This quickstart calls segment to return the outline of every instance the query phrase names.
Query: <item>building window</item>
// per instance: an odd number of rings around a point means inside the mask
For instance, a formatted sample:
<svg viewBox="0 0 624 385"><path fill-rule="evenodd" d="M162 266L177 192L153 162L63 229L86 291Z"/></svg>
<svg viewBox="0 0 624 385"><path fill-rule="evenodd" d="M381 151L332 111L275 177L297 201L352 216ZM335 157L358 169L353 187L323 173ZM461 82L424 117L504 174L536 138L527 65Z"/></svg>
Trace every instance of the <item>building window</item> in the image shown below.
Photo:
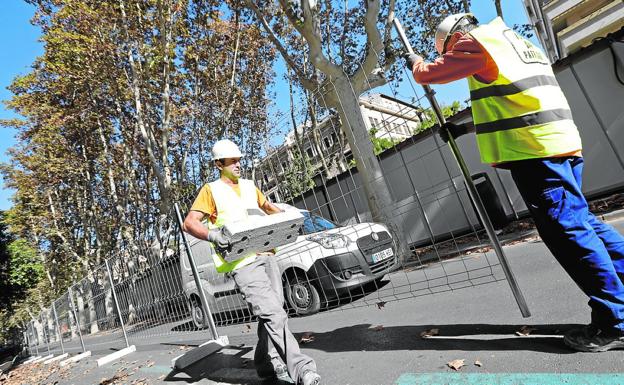
<svg viewBox="0 0 624 385"><path fill-rule="evenodd" d="M265 183L268 183L269 179L267 174L265 173L263 173L263 179Z"/></svg>
<svg viewBox="0 0 624 385"><path fill-rule="evenodd" d="M314 153L312 148L311 147L307 147L309 148L306 148L306 152L309 158L313 158L314 157Z"/></svg>
<svg viewBox="0 0 624 385"><path fill-rule="evenodd" d="M336 133L332 132L331 135L332 143L337 143L337 138Z"/></svg>
<svg viewBox="0 0 624 385"><path fill-rule="evenodd" d="M331 147L332 143L330 142L330 138L326 137L323 137L323 141L326 149L329 149Z"/></svg>

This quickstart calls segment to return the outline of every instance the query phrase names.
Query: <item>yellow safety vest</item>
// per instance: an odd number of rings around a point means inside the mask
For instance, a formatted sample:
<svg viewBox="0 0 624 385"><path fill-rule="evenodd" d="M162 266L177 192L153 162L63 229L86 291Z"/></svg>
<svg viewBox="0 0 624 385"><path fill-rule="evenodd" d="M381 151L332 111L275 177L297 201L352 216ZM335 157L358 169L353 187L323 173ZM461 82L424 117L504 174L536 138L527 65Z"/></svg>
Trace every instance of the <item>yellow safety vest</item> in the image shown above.
<svg viewBox="0 0 624 385"><path fill-rule="evenodd" d="M499 73L497 79L491 83L482 83L473 76L468 78L471 97L472 111L482 163L499 163L518 160L549 157L579 151L582 147L581 140L567 101L543 52L529 41L521 37L503 23L502 18L497 18L488 24L482 25L469 32L490 55L498 67Z"/></svg>
<svg viewBox="0 0 624 385"><path fill-rule="evenodd" d="M251 180L239 179L240 196L229 186L219 179L209 184L213 198L215 202L217 211L217 218L215 224L209 223L209 228L218 228L230 223L247 220L248 216L247 209L259 209L257 201L256 188L254 184ZM249 255L231 262L226 262L216 251L212 256L217 272L222 273L230 272L236 269L249 264L255 259L256 254Z"/></svg>

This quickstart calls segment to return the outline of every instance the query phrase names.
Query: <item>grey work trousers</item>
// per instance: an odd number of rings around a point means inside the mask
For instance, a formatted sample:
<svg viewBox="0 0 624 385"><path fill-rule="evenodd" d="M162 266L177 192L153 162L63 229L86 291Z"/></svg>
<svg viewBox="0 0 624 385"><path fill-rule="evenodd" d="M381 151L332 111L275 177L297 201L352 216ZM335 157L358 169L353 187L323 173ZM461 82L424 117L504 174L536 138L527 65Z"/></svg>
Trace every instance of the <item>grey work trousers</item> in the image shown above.
<svg viewBox="0 0 624 385"><path fill-rule="evenodd" d="M296 383L300 383L304 372L309 370L316 371L316 365L313 359L301 352L297 341L288 327L287 320L287 315L283 308L284 299L282 285L278 265L273 256L260 255L250 264L235 270L230 274L250 305L254 314L258 317L258 341L255 351L254 360L255 366L258 371L271 365L270 342L286 365L289 375Z"/></svg>

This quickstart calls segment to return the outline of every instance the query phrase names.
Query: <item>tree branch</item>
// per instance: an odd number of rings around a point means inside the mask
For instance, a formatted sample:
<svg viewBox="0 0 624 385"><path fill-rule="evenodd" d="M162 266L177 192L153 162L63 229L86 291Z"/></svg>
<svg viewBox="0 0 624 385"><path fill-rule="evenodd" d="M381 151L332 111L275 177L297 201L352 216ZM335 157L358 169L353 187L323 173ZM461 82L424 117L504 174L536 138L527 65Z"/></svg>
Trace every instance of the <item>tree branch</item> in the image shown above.
<svg viewBox="0 0 624 385"><path fill-rule="evenodd" d="M304 18L303 23L294 15L289 7L288 0L279 0L280 5L291 23L295 28L304 38L308 44L310 55L310 60L313 66L323 72L325 75L337 77L342 75L342 69L327 59L322 50L322 43L320 34L318 16L318 9L315 2L311 7L310 0L301 0Z"/></svg>
<svg viewBox="0 0 624 385"><path fill-rule="evenodd" d="M317 84L306 77L297 64L296 64L272 29L269 25L261 11L257 7L253 0L245 0L245 4L253 11L267 33L269 38L281 55L289 67L294 71L304 88L311 90L317 89Z"/></svg>
<svg viewBox="0 0 624 385"><path fill-rule="evenodd" d="M353 87L357 94L361 93L363 89L368 88L367 79L374 70L379 67L379 58L378 54L384 50L384 44L381 35L377 27L377 20L380 8L380 0L367 0L368 4L364 18L364 25L367 37L367 51L365 59L351 79Z"/></svg>

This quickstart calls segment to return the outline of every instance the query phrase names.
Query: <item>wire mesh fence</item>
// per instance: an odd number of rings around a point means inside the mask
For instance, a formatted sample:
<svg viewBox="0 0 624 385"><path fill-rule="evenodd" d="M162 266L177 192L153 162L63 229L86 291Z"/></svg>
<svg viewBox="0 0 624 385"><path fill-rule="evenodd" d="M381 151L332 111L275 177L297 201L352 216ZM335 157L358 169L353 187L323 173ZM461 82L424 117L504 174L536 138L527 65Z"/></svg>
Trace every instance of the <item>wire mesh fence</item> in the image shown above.
<svg viewBox="0 0 624 385"><path fill-rule="evenodd" d="M277 260L282 280L286 307L291 315L306 315L372 305L480 285L505 279L498 257L490 249L490 242L479 221L458 167L446 146L428 126L433 124L423 96L418 94L408 72L403 83L389 81L382 87L373 87L376 80L366 79L365 88L377 91L360 95L343 81L328 79L323 88L312 93L313 105L293 105L292 120L280 119L275 123L277 132L286 133L284 144L270 144L268 137L263 153L243 159L244 178L252 180L267 199L286 211L298 211L303 217L303 224L292 243L267 252ZM209 242L188 236L203 287L197 287L173 211L161 223L161 236L128 244L114 253L45 309L26 327L29 348L41 355L47 352L101 350L155 342L180 341L181 336L205 338L207 324L199 293L203 290L217 326L253 321L252 311L229 275L216 272L212 256L217 252ZM196 191L179 199L183 214L189 213ZM197 167L189 171L192 180L203 180ZM505 226L507 216L503 208L499 227ZM495 195L488 204L497 208Z"/></svg>

